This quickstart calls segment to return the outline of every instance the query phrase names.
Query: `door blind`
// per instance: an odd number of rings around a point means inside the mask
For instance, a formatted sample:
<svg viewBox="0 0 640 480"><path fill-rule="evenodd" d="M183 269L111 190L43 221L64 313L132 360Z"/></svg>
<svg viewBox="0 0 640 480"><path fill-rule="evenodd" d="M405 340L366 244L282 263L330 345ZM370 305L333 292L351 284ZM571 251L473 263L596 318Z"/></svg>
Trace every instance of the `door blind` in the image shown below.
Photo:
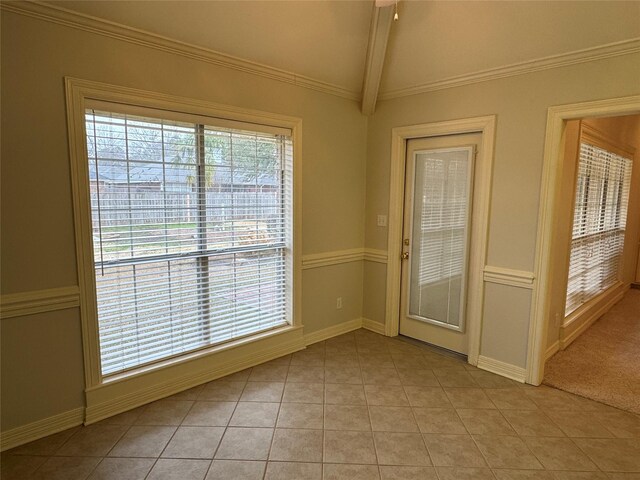
<svg viewBox="0 0 640 480"><path fill-rule="evenodd" d="M85 112L100 349L102 375L109 375L287 324L289 316L291 260L292 145L291 136L130 115L89 109Z"/></svg>
<svg viewBox="0 0 640 480"><path fill-rule="evenodd" d="M619 271L624 244L626 222L632 163L630 159L591 144L582 142L580 148L569 271L565 313L567 316L579 307L611 286L619 280Z"/></svg>

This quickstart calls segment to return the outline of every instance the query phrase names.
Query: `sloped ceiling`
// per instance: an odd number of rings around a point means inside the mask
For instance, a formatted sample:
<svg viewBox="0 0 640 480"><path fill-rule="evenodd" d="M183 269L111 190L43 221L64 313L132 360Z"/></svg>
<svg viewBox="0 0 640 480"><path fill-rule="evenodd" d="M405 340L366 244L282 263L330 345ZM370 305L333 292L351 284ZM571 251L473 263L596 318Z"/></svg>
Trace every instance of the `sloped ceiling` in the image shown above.
<svg viewBox="0 0 640 480"><path fill-rule="evenodd" d="M402 0L398 6L400 19L392 24L381 81L380 94L490 69L640 37L640 1L438 1ZM218 1L184 1L57 1L50 4L164 36L330 83L354 92L360 92L362 87L370 25L374 6L373 0L254 1L250 0Z"/></svg>

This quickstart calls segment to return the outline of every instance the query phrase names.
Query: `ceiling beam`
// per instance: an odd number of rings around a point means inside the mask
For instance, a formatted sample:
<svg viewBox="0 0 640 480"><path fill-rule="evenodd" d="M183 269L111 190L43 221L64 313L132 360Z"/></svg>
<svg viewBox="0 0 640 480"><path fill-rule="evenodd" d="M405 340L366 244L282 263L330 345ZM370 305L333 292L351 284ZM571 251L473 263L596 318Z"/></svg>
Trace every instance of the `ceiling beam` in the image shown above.
<svg viewBox="0 0 640 480"><path fill-rule="evenodd" d="M366 115L370 115L374 112L384 65L385 57L390 30L393 19L394 11L392 6L387 6L383 7L374 7L370 30L362 93L362 112Z"/></svg>

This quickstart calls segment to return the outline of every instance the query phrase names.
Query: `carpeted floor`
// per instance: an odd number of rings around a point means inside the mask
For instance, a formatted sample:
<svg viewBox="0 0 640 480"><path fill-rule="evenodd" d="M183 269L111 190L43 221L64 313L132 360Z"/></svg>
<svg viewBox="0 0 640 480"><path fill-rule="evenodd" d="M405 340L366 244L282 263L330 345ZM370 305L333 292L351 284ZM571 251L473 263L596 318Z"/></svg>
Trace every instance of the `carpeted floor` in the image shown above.
<svg viewBox="0 0 640 480"><path fill-rule="evenodd" d="M631 289L621 301L595 323L566 349L557 353L546 363L544 383L551 386L625 410L640 414L640 290Z"/></svg>

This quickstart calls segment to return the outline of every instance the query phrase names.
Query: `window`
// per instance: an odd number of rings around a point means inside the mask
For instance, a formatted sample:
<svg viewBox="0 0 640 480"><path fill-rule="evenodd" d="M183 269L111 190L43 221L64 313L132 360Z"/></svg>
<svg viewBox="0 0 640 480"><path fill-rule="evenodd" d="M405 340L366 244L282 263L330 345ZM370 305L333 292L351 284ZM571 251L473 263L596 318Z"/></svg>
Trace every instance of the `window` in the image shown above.
<svg viewBox="0 0 640 480"><path fill-rule="evenodd" d="M292 133L286 129L157 111L128 109L97 103L85 111L85 120L101 374L107 376L285 325L291 321L292 233Z"/></svg>
<svg viewBox="0 0 640 480"><path fill-rule="evenodd" d="M567 316L585 303L616 283L619 278L619 270L624 244L626 222L632 163L631 159L610 151L583 138L580 145L569 272L565 312Z"/></svg>

